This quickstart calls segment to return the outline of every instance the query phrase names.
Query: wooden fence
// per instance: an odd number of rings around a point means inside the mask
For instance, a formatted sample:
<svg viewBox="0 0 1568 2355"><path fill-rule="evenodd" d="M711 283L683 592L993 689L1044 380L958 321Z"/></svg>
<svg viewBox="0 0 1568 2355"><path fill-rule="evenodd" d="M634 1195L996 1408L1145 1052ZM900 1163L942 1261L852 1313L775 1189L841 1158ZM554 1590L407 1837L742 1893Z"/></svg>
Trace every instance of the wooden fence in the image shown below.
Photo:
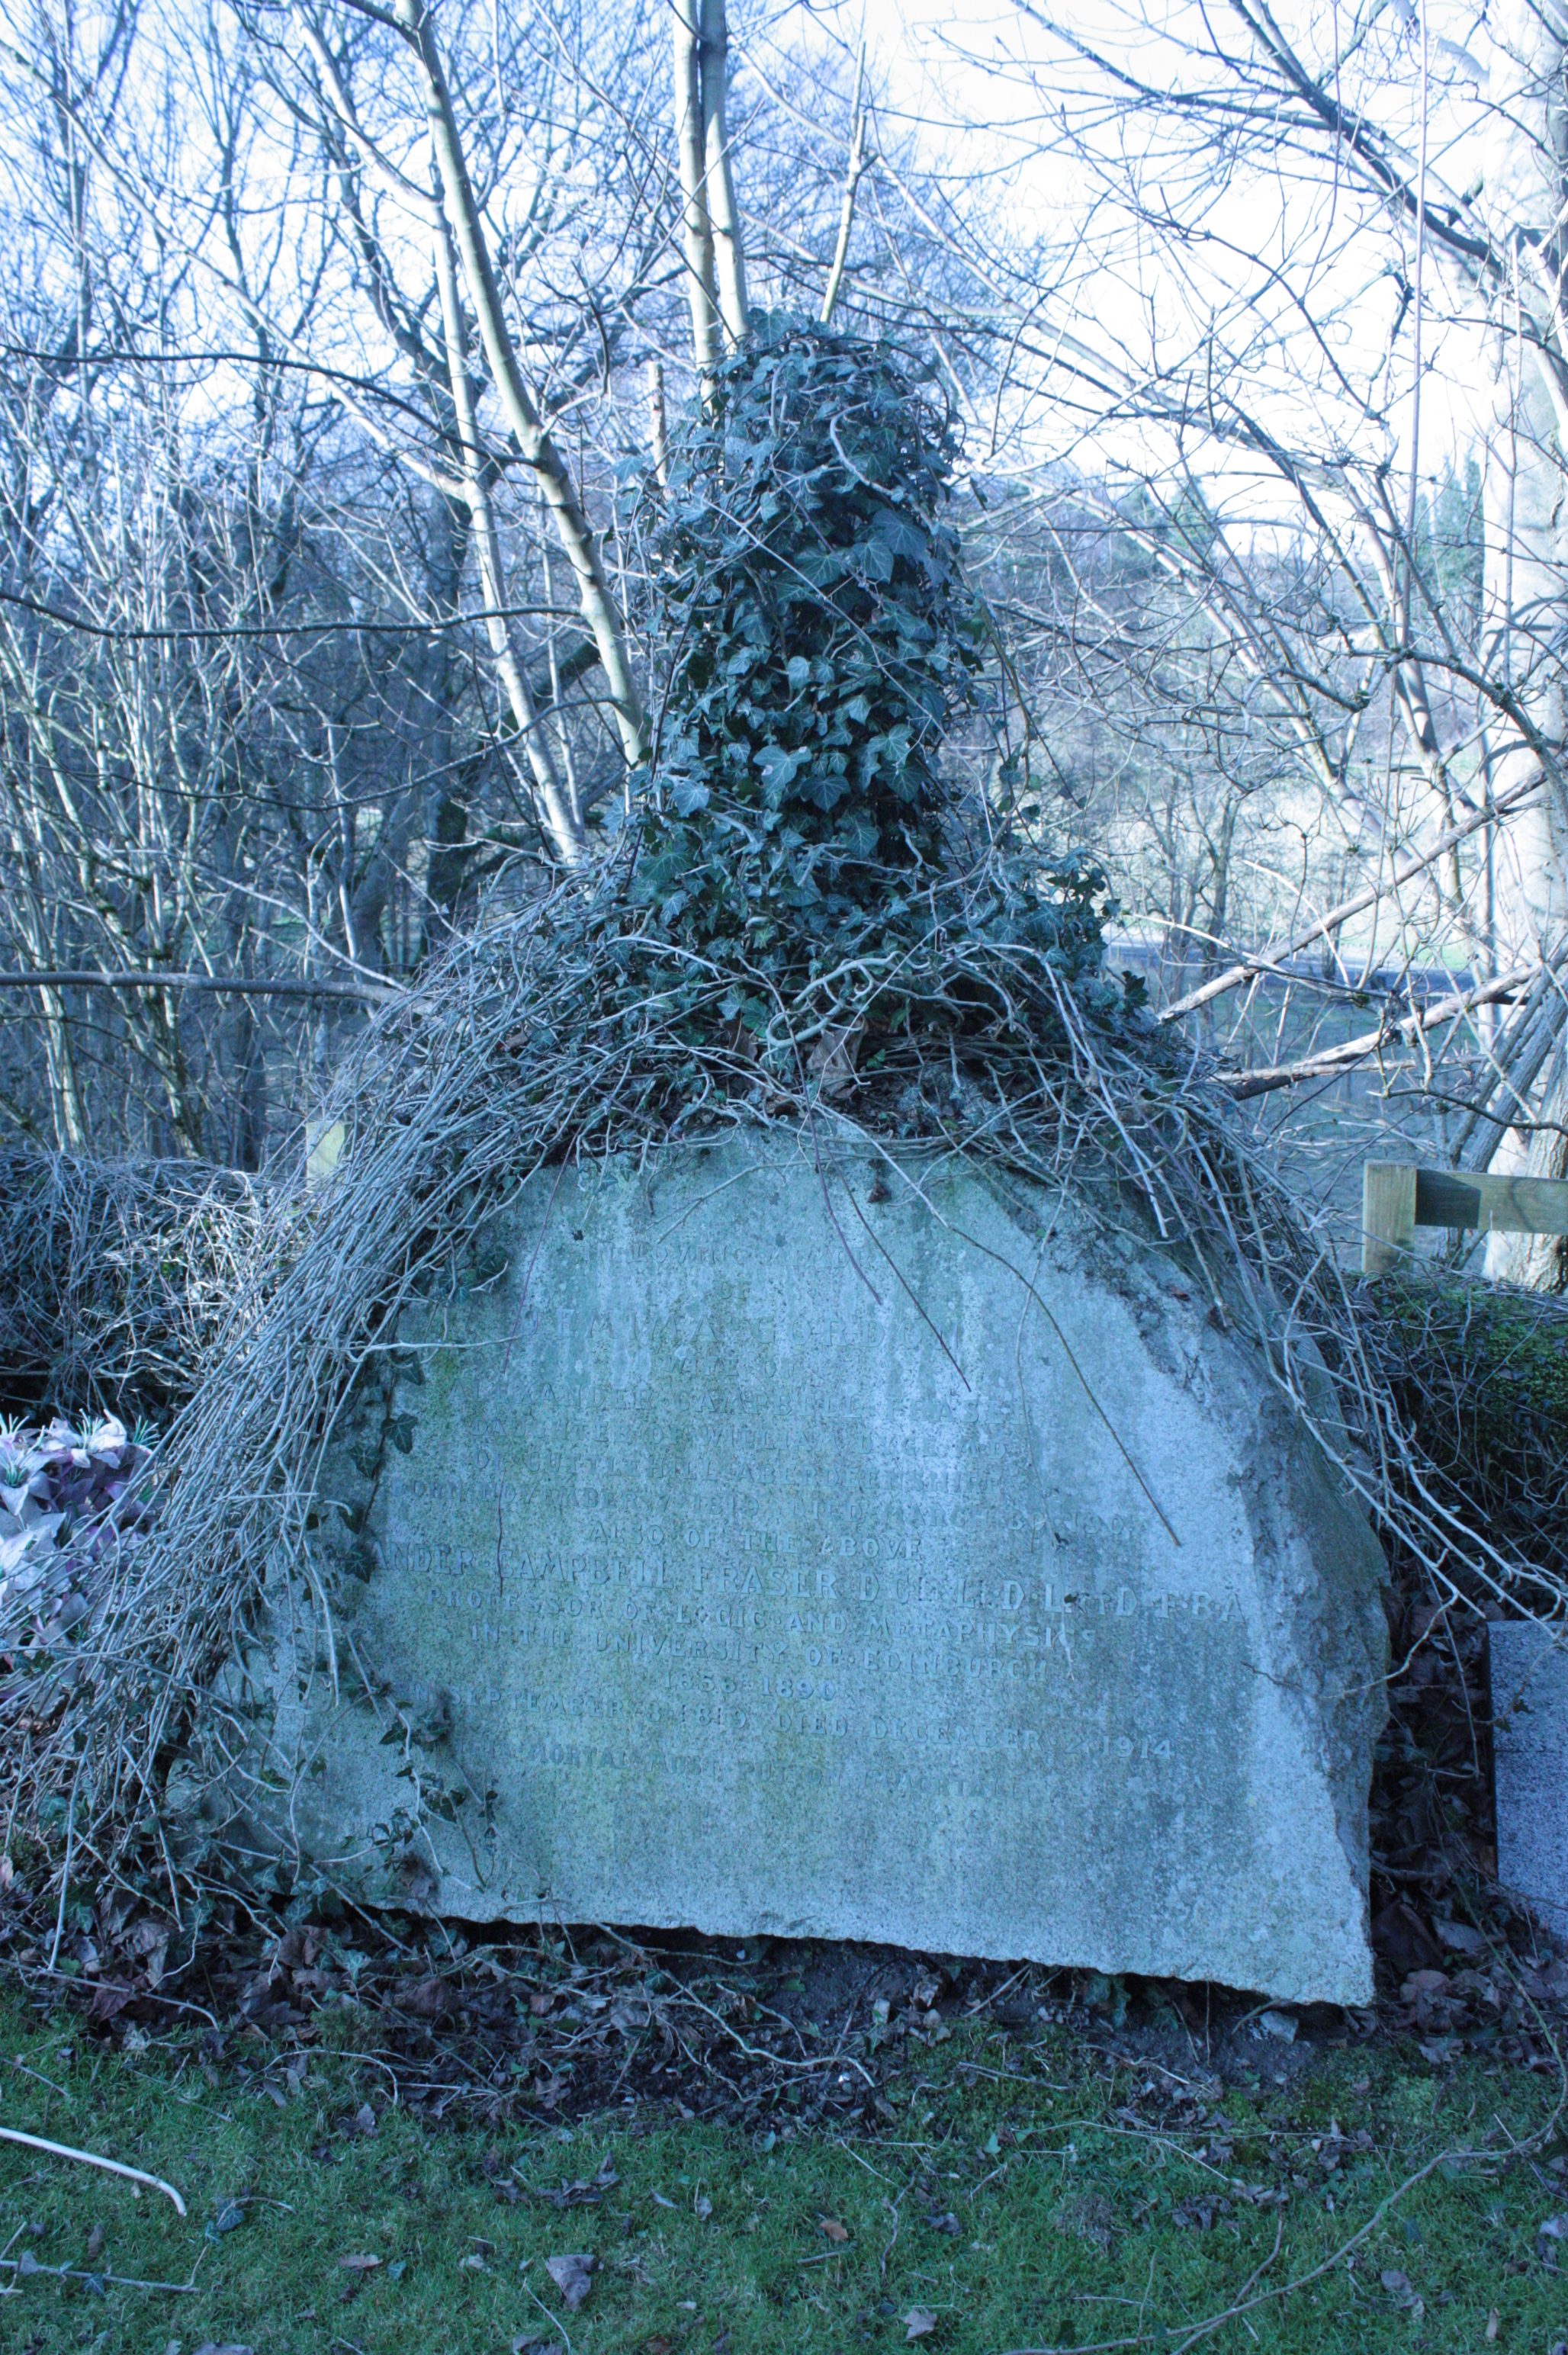
<svg viewBox="0 0 1568 2355"><path fill-rule="evenodd" d="M1568 1181L1483 1174L1370 1162L1363 1167L1362 1276L1378 1277L1389 1272L1410 1248L1417 1227L1568 1235Z"/></svg>

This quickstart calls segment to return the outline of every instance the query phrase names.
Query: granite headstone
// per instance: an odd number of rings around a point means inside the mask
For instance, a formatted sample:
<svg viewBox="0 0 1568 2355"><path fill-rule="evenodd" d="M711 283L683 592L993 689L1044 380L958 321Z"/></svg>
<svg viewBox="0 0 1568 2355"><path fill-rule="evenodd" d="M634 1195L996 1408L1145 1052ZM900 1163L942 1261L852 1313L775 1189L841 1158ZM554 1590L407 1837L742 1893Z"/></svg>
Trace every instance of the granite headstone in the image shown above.
<svg viewBox="0 0 1568 2355"><path fill-rule="evenodd" d="M1524 1899L1548 1928L1568 1937L1568 1654L1562 1635L1531 1621L1491 1623L1488 1640L1499 1879Z"/></svg>
<svg viewBox="0 0 1568 2355"><path fill-rule="evenodd" d="M1364 1517L1186 1260L1107 1237L1090 1206L985 1178L965 1165L848 1148L828 1167L809 1135L767 1132L528 1182L496 1233L489 1284L404 1318L408 1374L376 1427L340 1455L322 1494L323 1548L346 1564L332 1643L323 1644L301 1590L275 1577L270 1774L290 1789L285 1836L359 1892L473 1919L597 1921L737 1934L816 1934L1232 1983L1294 1999L1368 2000L1366 1798L1386 1659L1378 1550Z"/></svg>

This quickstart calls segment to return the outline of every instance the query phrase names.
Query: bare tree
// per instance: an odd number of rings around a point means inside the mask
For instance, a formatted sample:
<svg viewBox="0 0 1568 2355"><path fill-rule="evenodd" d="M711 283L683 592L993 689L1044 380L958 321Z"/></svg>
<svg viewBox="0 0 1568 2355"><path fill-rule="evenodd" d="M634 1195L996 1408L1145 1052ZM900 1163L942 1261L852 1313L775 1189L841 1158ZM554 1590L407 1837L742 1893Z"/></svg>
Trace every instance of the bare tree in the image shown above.
<svg viewBox="0 0 1568 2355"><path fill-rule="evenodd" d="M877 322L913 316L901 275L910 255L844 201L846 151L863 184L874 72L853 51L799 64L787 24L731 28L711 0L683 20L696 157L683 185L672 95L678 49L655 17L603 21L573 0L512 25L480 5L218 12L153 0L84 23L72 0L37 0L5 32L8 88L0 122L7 357L0 372L0 812L12 879L0 917L0 971L37 979L0 992L0 1113L76 1149L179 1151L256 1163L288 1132L356 1015L356 996L397 981L484 890L535 889L539 861L576 865L635 795L646 751L637 495L658 464L663 417L697 393L683 241L690 191L707 240L719 349L747 332L749 259L772 302ZM731 148L746 141L751 255L742 255Z"/></svg>
<svg viewBox="0 0 1568 2355"><path fill-rule="evenodd" d="M534 474L576 581L581 606L609 687L612 709L625 759L634 767L645 757L645 723L623 621L610 591L598 545L568 465L529 389L510 326L433 25L421 0L400 0L395 16L354 0L355 13L398 32L415 63L436 195L429 195L368 131L322 28L298 14L301 38L315 68L319 100L361 168L372 175L399 208L431 232L462 463L461 490L472 511L491 618L491 645L539 786L540 822L558 857L568 865L581 864L586 847L580 812L564 791L529 698L525 672L515 652L506 610L506 575L490 502L497 471L495 454L481 439L478 411L468 384L468 353L451 251L456 248L488 370L488 383L517 450ZM385 256L377 261L377 276L390 278Z"/></svg>
<svg viewBox="0 0 1568 2355"><path fill-rule="evenodd" d="M991 445L1050 502L1070 475L1112 484L1106 527L1138 535L1210 643L1233 722L1276 732L1286 807L1315 797L1347 854L1404 874L1371 937L1409 958L1413 921L1432 961L1457 956L1483 975L1525 966L1541 978L1494 1018L1468 1019L1463 1071L1424 1070L1453 1149L1519 1167L1559 1168L1568 1146L1559 960L1568 927L1568 798L1561 688L1563 647L1562 238L1565 101L1563 27L1524 0L1474 30L1459 15L1364 8L1283 18L1249 0L1157 21L1137 0L1088 29L1019 0L1012 73L1031 93L1087 195L1080 217L1010 250L961 192L924 215L977 282L948 328L992 382ZM1431 524L1440 484L1433 453L1475 433L1484 493L1483 594L1472 603L1451 593ZM1555 1245L1534 1256L1494 1249L1492 1266L1562 1281ZM1282 596L1291 544L1311 594ZM1196 540L1186 521L1200 506L1219 527ZM1111 663L1097 669L1112 699L1129 681ZM1408 854L1423 841L1448 846L1413 871ZM1469 392L1485 373L1489 399L1477 416ZM1185 693L1189 666L1164 675Z"/></svg>

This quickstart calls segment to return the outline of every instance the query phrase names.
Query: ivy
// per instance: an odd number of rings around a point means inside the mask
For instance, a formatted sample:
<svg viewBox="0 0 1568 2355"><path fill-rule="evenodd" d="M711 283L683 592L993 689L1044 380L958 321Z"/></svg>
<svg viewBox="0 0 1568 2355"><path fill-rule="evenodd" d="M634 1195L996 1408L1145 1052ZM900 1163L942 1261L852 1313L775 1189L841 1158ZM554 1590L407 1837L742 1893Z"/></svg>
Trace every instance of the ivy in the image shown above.
<svg viewBox="0 0 1568 2355"><path fill-rule="evenodd" d="M715 1014L727 1039L751 1039L757 1071L794 1083L793 1007L847 1033L867 1080L886 1062L987 1059L1024 1018L1038 1048L1058 1026L1044 969L1067 981L1089 1018L1121 1028L1136 1005L1104 971L1104 925L1115 912L1103 870L1091 859L1008 851L954 780L946 752L955 727L974 713L990 621L967 585L949 508L960 446L954 415L890 347L775 315L723 362L677 442L667 487L648 499L657 677L663 679L651 775L635 824L627 913L640 938L625 975L627 1018L641 1023L654 1002L700 1057Z"/></svg>
<svg viewBox="0 0 1568 2355"><path fill-rule="evenodd" d="M632 896L694 945L729 939L762 952L784 935L816 939L947 868L944 831L954 800L940 761L953 721L973 703L984 621L965 581L958 540L945 515L959 444L954 421L888 347L775 316L720 366L705 405L680 434L652 530L656 631L668 653L655 764Z"/></svg>

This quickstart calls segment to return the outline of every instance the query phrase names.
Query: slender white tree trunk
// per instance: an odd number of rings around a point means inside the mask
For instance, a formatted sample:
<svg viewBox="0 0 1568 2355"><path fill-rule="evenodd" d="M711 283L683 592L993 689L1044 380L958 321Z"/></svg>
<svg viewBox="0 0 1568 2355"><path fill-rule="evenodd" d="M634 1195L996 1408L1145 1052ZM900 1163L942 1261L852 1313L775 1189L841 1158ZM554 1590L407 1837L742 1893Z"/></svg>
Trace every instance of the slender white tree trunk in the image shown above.
<svg viewBox="0 0 1568 2355"><path fill-rule="evenodd" d="M1504 966L1552 945L1568 924L1568 812L1549 772L1561 764L1564 746L1563 645L1564 538L1562 512L1566 484L1554 441L1552 411L1530 357L1516 337L1499 336L1494 416L1485 464L1485 666L1517 701L1522 726L1496 716L1487 730L1488 781L1495 798L1542 775L1541 746L1548 753L1548 788L1531 806L1509 822L1499 847L1499 956Z"/></svg>
<svg viewBox="0 0 1568 2355"><path fill-rule="evenodd" d="M1505 683L1518 716L1494 719L1486 740L1489 785L1496 795L1531 777L1544 777L1545 790L1535 806L1510 822L1498 847L1498 954L1503 965L1552 954L1568 933L1568 787L1565 783L1564 659L1568 655L1568 476L1563 466L1568 401L1562 314L1564 206L1568 199L1568 44L1562 21L1535 0L1495 0L1488 96L1493 121L1487 157L1487 197L1497 249L1508 258L1511 282L1496 323L1492 408L1485 468L1485 614L1487 670ZM1557 1177L1568 1173L1568 1063L1561 1030L1531 1093L1531 1121L1505 1132L1491 1162L1497 1169ZM1559 1289L1568 1281L1568 1255L1558 1239L1499 1235L1488 1245L1488 1273L1516 1282Z"/></svg>
<svg viewBox="0 0 1568 2355"><path fill-rule="evenodd" d="M472 518L485 602L485 626L496 669L532 772L536 809L542 830L561 864L574 868L585 862L589 849L579 806L560 775L549 741L536 710L525 667L513 639L506 570L491 500L487 454L481 446L467 364L466 343L449 229L443 217L433 228L432 245L457 431L462 446L464 492Z"/></svg>
<svg viewBox="0 0 1568 2355"><path fill-rule="evenodd" d="M820 314L823 326L831 324L847 263L859 185L866 165L866 116L863 99L867 50L863 25L858 51L849 149L836 246Z"/></svg>
<svg viewBox="0 0 1568 2355"><path fill-rule="evenodd" d="M646 729L620 616L604 575L598 548L564 460L528 393L510 334L459 135L444 70L424 0L397 0L397 17L419 59L435 159L442 179L445 214L463 265L491 374L508 425L539 483L577 581L580 603L600 654L624 758L634 767L646 757Z"/></svg>
<svg viewBox="0 0 1568 2355"><path fill-rule="evenodd" d="M700 0L673 0L674 82L677 142L683 201L683 229L687 287L698 371L706 383L721 353L720 324L717 300L714 242L707 198L702 93Z"/></svg>
<svg viewBox="0 0 1568 2355"><path fill-rule="evenodd" d="M57 1146L62 1153L83 1154L91 1148L91 1135L77 1073L70 1028L59 991L40 984L47 1069L55 1123Z"/></svg>
<svg viewBox="0 0 1568 2355"><path fill-rule="evenodd" d="M735 347L751 331L751 318L739 215L726 125L728 42L725 0L673 0L676 132L682 192L687 286L698 370L706 387L725 346Z"/></svg>
<svg viewBox="0 0 1568 2355"><path fill-rule="evenodd" d="M656 357L647 363L647 396L650 425L656 478L661 488L667 487L670 470L670 453L662 363Z"/></svg>
<svg viewBox="0 0 1568 2355"><path fill-rule="evenodd" d="M727 344L733 348L751 332L751 318L739 217L726 125L726 100L728 82L728 38L725 0L700 0L699 80L707 209L709 218L718 294Z"/></svg>

